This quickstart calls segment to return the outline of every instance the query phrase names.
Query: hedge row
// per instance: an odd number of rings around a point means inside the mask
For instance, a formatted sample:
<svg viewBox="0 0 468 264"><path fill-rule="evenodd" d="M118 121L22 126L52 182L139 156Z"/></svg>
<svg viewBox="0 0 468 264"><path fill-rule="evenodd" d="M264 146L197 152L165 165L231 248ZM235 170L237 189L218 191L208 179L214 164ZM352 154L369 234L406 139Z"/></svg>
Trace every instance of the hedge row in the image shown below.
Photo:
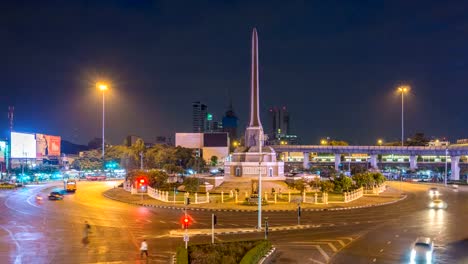
<svg viewBox="0 0 468 264"><path fill-rule="evenodd" d="M187 264L189 263L188 258L188 251L184 248L186 247L179 247L178 246L176 255L177 263L178 264Z"/></svg>
<svg viewBox="0 0 468 264"><path fill-rule="evenodd" d="M257 264L264 255L270 250L272 246L270 241L266 240L265 240L247 252L242 259L240 263L241 264Z"/></svg>
<svg viewBox="0 0 468 264"><path fill-rule="evenodd" d="M0 189L12 189L16 187L15 185L5 184L0 184Z"/></svg>

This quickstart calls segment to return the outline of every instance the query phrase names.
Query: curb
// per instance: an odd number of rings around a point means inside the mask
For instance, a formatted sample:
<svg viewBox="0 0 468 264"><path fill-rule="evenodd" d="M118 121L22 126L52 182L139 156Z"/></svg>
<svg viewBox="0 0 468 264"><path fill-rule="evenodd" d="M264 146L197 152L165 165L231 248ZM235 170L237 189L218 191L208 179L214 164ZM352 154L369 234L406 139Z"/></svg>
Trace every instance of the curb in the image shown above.
<svg viewBox="0 0 468 264"><path fill-rule="evenodd" d="M108 195L104 192L103 194L106 198L124 203L136 205L140 206L158 208L176 210L185 210L185 209L194 211L227 212L257 212L257 210L231 209L221 209L199 208L192 208L188 207L186 208L173 206L161 205L147 204L139 202L131 202L115 198ZM337 208L332 208L310 209L303 209L301 210L307 212L330 211L337 211L357 209L374 207L387 205L402 201L408 197L405 193L404 195L398 199L390 202L380 203L369 205L356 206ZM296 212L296 209L268 209L266 210L262 210L262 212Z"/></svg>
<svg viewBox="0 0 468 264"><path fill-rule="evenodd" d="M266 255L262 257L258 263L258 264L262 264L277 250L275 249L277 248L273 247L269 250L271 251L268 251Z"/></svg>

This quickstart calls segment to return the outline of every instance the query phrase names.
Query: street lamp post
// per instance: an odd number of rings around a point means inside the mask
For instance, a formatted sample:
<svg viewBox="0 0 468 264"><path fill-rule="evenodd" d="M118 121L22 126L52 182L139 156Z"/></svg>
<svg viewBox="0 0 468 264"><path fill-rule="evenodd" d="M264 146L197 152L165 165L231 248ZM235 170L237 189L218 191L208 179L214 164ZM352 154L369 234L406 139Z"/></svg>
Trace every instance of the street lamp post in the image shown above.
<svg viewBox="0 0 468 264"><path fill-rule="evenodd" d="M262 216L261 218L262 212L262 175L261 171L262 169L261 165L263 157L262 154L262 137L261 139L262 134L260 131L259 136L258 144L259 148L259 170L258 189L258 221L257 226L258 224L258 229L261 229L262 225Z"/></svg>
<svg viewBox="0 0 468 264"><path fill-rule="evenodd" d="M408 92L409 91L409 87L407 86L400 86L398 89L398 90L401 94L401 143L403 147L404 145L404 94Z"/></svg>
<svg viewBox="0 0 468 264"><path fill-rule="evenodd" d="M99 89L102 93L102 157L103 165L104 167L105 143L105 91L108 90L108 86L106 84L102 83L97 83L98 90Z"/></svg>
<svg viewBox="0 0 468 264"><path fill-rule="evenodd" d="M447 162L448 156L448 150L446 147L445 154L445 170L444 185L447 186L447 175L448 177L447 173L448 161ZM453 175L453 172L452 173Z"/></svg>

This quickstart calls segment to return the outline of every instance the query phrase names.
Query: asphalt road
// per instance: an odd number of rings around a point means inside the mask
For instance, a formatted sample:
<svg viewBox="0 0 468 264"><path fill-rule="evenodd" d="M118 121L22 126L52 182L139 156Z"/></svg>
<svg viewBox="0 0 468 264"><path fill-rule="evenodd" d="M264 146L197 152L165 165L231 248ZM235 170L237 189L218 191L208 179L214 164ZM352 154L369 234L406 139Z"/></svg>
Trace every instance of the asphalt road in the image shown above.
<svg viewBox="0 0 468 264"><path fill-rule="evenodd" d="M66 195L63 201L36 201L35 197L38 192L45 198L50 191L61 186L31 186L14 191L5 190L0 192L0 259L12 263L140 263L139 245L143 239L147 239L149 246L149 263L169 263L177 247L183 244L181 236L171 235L171 231L181 231L179 221L184 213L179 210L139 207L110 200L101 195L103 191L114 186L113 182L78 182L78 192ZM429 236L436 240L436 262L441 263L468 263L467 243L468 239L468 189L462 188L457 192L442 187L442 197L450 206L445 210L428 209L427 185L403 184L402 189L408 193L408 198L396 204L372 208L341 211L303 212L300 223L316 225L310 229L270 232L269 237L277 249L273 263L406 263L410 246L417 236ZM218 220L217 230L254 229L257 222L257 213L217 212ZM295 212L264 213L269 219L270 226L274 227L298 224ZM209 230L211 226L211 212L201 211L188 211L194 220L191 230ZM263 237L263 233L216 235L216 241L228 241L238 239ZM85 220L92 226L88 244L81 243ZM210 236L192 236L189 243L210 242Z"/></svg>

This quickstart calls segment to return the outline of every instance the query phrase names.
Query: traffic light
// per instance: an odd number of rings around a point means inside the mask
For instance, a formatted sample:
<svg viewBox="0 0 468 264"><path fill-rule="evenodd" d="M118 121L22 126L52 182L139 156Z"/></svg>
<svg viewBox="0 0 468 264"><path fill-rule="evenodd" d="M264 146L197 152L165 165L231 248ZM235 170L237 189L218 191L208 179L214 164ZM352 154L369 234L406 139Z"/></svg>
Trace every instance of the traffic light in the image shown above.
<svg viewBox="0 0 468 264"><path fill-rule="evenodd" d="M213 214L213 224L216 225L217 223L217 216Z"/></svg>
<svg viewBox="0 0 468 264"><path fill-rule="evenodd" d="M189 226L191 222L190 217L188 215L184 215L181 220L183 229L188 229Z"/></svg>

